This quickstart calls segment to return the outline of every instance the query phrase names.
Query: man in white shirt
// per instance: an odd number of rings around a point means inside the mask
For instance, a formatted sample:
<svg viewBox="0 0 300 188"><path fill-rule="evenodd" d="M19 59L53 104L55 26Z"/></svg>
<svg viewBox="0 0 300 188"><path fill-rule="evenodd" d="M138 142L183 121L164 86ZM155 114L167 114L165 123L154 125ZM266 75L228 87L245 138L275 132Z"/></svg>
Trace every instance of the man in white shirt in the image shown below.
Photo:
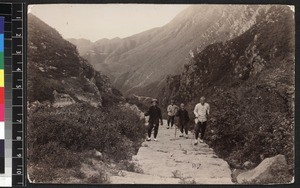
<svg viewBox="0 0 300 188"><path fill-rule="evenodd" d="M169 129L171 123L171 128L173 127L174 123L174 119L177 112L178 106L174 104L174 100L171 100L171 104L169 106L168 104L167 111L168 116L167 125L167 129Z"/></svg>
<svg viewBox="0 0 300 188"><path fill-rule="evenodd" d="M196 145L198 144L198 140L199 134L201 131L200 141L202 144L203 140L205 131L207 123L207 118L210 112L210 108L209 104L205 102L205 98L203 95L200 99L200 103L196 104L195 109L194 107L195 121L196 125L195 126L195 140L196 138L194 145Z"/></svg>

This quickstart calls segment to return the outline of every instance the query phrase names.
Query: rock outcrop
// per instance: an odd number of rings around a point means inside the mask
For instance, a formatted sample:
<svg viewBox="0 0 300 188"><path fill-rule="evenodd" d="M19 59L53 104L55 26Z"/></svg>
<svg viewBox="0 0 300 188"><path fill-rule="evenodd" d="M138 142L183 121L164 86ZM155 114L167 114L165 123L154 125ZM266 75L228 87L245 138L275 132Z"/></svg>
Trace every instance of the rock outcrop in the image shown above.
<svg viewBox="0 0 300 188"><path fill-rule="evenodd" d="M53 106L56 107L63 107L71 105L75 103L75 102L72 97L69 96L71 95L66 94L62 94L58 93L55 89L53 92L54 98Z"/></svg>
<svg viewBox="0 0 300 188"><path fill-rule="evenodd" d="M120 107L122 107L126 109L124 110L129 110L131 111L140 117L140 119L144 119L145 117L144 113L135 105L133 104L125 103L125 104Z"/></svg>
<svg viewBox="0 0 300 188"><path fill-rule="evenodd" d="M282 176L282 172L283 172L287 173L288 169L287 163L285 158L284 155L279 155L269 158L267 158L264 160L255 168L246 172L244 172L238 175L237 178L238 183L257 183L255 184L266 183L270 184L273 183L278 183L278 179L281 174Z"/></svg>

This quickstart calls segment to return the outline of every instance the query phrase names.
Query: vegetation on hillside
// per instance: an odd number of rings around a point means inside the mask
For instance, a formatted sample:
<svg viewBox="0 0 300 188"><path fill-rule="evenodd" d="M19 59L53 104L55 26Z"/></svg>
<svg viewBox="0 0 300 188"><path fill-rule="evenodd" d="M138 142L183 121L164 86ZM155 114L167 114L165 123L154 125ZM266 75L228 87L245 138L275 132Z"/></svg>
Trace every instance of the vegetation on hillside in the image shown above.
<svg viewBox="0 0 300 188"><path fill-rule="evenodd" d="M61 108L52 108L42 104L38 104L31 107L28 114L28 158L29 165L38 167L40 166L46 169L50 168L54 171L59 169L78 168L90 158L94 157L89 153L94 150L99 151L102 155L101 161L109 163L112 162L120 162L124 160L130 160L132 155L135 155L141 143L144 140L145 130L143 123L137 115L121 109L116 106L100 110L85 104L75 104ZM30 177L39 182L48 181L52 181L60 177L43 177L40 179L35 176ZM98 183L106 183L104 182L95 182Z"/></svg>
<svg viewBox="0 0 300 188"><path fill-rule="evenodd" d="M136 169L128 161L136 153L145 136L145 128L144 123L136 113L124 105L124 99L121 93L110 85L109 78L97 71L83 59L79 56L75 46L63 39L58 32L34 16L29 14L28 29L29 36L28 61L28 115L27 119L28 173L31 180L35 182L47 183L109 183L109 174L116 173L120 169L125 168Z"/></svg>
<svg viewBox="0 0 300 188"><path fill-rule="evenodd" d="M171 99L189 104L188 108L191 113L194 106L202 95L206 96L208 102L211 106L211 115L206 136L207 143L222 157L226 159L233 168L242 168L244 162L249 161L258 164L264 159L279 154L285 155L290 166L290 173L282 182L290 182L293 174L294 162L294 95L295 89L294 85L295 67L295 34L293 13L287 6L273 6L269 11L261 15L261 20L242 35L226 42L212 44L191 58L189 63L184 66L183 74L168 77L168 83L162 95L169 97L163 98L165 105Z"/></svg>

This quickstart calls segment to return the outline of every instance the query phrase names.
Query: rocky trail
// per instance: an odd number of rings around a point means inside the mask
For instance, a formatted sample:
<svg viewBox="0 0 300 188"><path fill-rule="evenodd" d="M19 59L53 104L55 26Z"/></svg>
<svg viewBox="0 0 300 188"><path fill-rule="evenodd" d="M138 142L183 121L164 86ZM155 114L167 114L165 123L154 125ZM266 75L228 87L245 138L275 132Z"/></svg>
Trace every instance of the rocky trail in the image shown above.
<svg viewBox="0 0 300 188"><path fill-rule="evenodd" d="M159 127L158 141L145 141L142 145L137 154L132 158L132 162L136 163L143 171L143 173L138 173L123 171L117 176L110 177L111 183L118 184L176 184L180 183L185 184L232 184L231 177L231 171L227 162L217 157L213 150L205 143L199 143L195 147L193 144L194 139L192 133L189 132L189 138L179 137L180 132L177 128L177 133L175 139L175 128L170 129L166 129L166 121L164 121L164 125Z"/></svg>

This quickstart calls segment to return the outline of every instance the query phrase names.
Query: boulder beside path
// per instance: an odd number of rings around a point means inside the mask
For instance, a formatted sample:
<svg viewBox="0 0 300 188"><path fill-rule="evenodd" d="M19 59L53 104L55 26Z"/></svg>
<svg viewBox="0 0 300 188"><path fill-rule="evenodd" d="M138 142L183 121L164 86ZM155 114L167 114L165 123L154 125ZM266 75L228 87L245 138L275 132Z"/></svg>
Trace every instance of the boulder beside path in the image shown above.
<svg viewBox="0 0 300 188"><path fill-rule="evenodd" d="M267 158L262 161L257 167L251 170L242 173L237 176L237 182L240 183L259 183L263 184L270 183L278 183L277 177L279 173L284 171L288 169L287 162L285 156L280 154L273 157Z"/></svg>

